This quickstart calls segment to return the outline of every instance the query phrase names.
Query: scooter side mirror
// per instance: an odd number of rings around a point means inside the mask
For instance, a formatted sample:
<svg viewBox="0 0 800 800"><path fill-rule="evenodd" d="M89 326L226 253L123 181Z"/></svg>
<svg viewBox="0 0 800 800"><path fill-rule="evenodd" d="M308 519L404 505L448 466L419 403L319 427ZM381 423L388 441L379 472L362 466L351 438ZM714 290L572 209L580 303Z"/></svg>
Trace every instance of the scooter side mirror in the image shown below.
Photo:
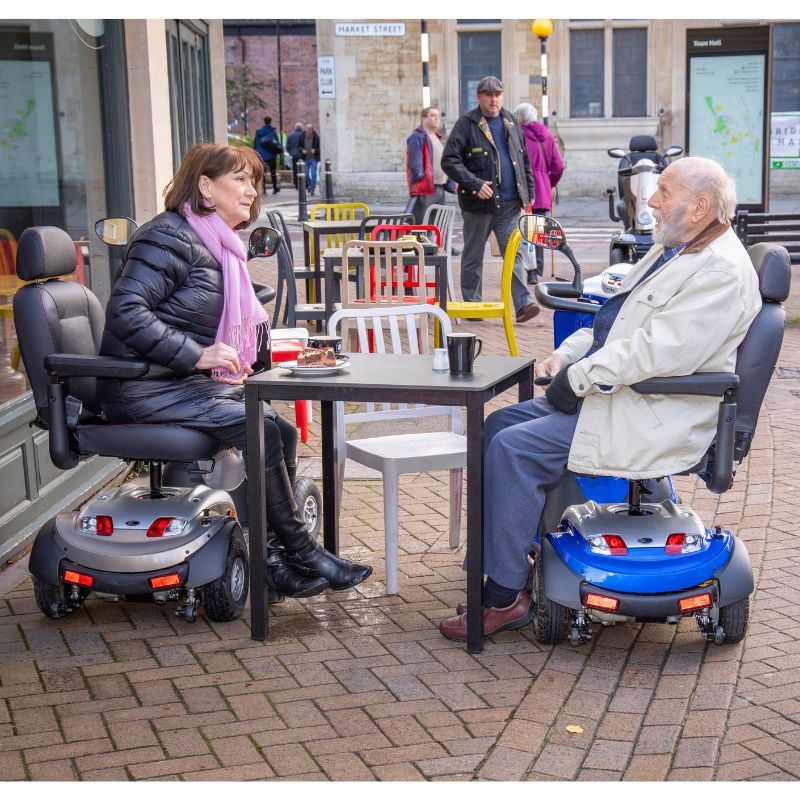
<svg viewBox="0 0 800 800"><path fill-rule="evenodd" d="M95 224L95 231L97 236L107 245L121 246L126 245L133 233L137 230L138 226L133 219L126 217L118 217L114 218L105 218L98 220Z"/></svg>
<svg viewBox="0 0 800 800"><path fill-rule="evenodd" d="M608 155L614 158L623 158L625 155L625 150L622 148L611 148L607 150Z"/></svg>
<svg viewBox="0 0 800 800"><path fill-rule="evenodd" d="M552 250L560 250L565 242L563 229L555 219L549 217L536 215L523 215L519 221L519 229L522 236L529 243Z"/></svg>
<svg viewBox="0 0 800 800"><path fill-rule="evenodd" d="M255 229L250 234L248 246L248 259L268 257L277 252L282 240L282 234L274 228L261 226Z"/></svg>
<svg viewBox="0 0 800 800"><path fill-rule="evenodd" d="M520 217L518 226L523 239L533 245L543 247L547 249L560 251L570 260L575 274L573 282L574 289L580 294L582 287L581 268L570 247L567 242L562 226L553 218L537 215L524 215Z"/></svg>
<svg viewBox="0 0 800 800"><path fill-rule="evenodd" d="M683 148L679 146L674 145L667 148L664 153L664 157L673 157L679 155L683 152Z"/></svg>

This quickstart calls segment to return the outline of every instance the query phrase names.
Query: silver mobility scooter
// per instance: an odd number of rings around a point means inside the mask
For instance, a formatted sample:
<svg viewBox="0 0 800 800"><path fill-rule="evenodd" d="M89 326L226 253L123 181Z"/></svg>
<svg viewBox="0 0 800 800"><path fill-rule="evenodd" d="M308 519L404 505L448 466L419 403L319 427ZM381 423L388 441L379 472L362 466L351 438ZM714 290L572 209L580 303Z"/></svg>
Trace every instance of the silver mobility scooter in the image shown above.
<svg viewBox="0 0 800 800"><path fill-rule="evenodd" d="M161 480L173 468L231 457L215 437L189 428L162 424L109 424L101 418L95 383L100 378L138 379L152 373L147 362L97 356L105 316L99 301L84 285L59 279L75 272L76 252L68 234L56 227L32 227L20 236L16 265L18 277L27 282L14 296L14 318L22 355L38 412L33 424L49 432L49 452L54 465L66 471L94 454L150 463L149 487L130 483L96 497L78 511L61 513L44 524L34 540L29 564L38 609L50 618L59 618L79 608L91 591L112 598L178 603L177 616L193 622L202 603L207 619L229 622L242 614L248 595L248 553L234 500L227 491L207 485L196 466L188 480L188 470L174 469L175 481ZM272 256L281 241L276 230L262 227L251 234L250 256Z"/></svg>
<svg viewBox="0 0 800 800"><path fill-rule="evenodd" d="M680 501L670 476L645 480L577 475L567 470L561 480L548 489L533 553L533 595L536 603L535 634L540 643L556 644L567 638L575 645L592 639L589 623L654 622L678 623L683 616L695 616L702 637L719 645L742 640L748 625L750 597L754 587L750 560L744 541L716 525L706 526L695 511ZM722 494L731 487L737 463L742 463L750 448L761 406L780 352L791 275L788 252L780 245L758 244L747 249L757 275L763 305L738 349L735 373L699 373L689 376L652 378L630 387L640 394L675 394L720 397L716 438L702 459L684 474L697 474L712 493ZM525 216L519 224L525 240L565 253L576 271L573 283L538 283L535 296L542 305L574 317L573 331L590 320L602 304L583 293L580 268L559 224L551 218ZM538 378L536 382L543 386L550 379Z"/></svg>

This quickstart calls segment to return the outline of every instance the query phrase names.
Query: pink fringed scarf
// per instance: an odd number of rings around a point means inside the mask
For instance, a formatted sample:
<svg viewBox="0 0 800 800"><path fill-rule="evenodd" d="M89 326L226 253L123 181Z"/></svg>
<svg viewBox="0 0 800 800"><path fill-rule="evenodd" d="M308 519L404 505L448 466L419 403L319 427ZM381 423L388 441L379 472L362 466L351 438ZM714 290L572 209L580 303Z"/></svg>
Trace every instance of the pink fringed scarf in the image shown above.
<svg viewBox="0 0 800 800"><path fill-rule="evenodd" d="M215 341L225 343L237 351L241 370L236 375L222 368L212 368L212 379L224 382L236 381L246 377L245 367L249 367L257 358L259 334L266 336L269 345L269 318L255 295L246 266L246 250L237 232L231 228L214 212L206 216L200 216L194 213L187 201L183 208L185 218L203 243L220 264L222 269L224 293L224 306Z"/></svg>

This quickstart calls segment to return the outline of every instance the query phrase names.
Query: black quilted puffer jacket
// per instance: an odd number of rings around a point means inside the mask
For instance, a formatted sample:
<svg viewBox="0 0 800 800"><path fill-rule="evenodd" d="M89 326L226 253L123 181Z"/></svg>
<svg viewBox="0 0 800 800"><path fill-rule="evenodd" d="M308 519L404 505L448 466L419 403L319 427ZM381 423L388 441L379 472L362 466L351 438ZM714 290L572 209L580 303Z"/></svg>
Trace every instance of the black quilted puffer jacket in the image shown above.
<svg viewBox="0 0 800 800"><path fill-rule="evenodd" d="M144 359L180 374L191 374L205 347L214 343L224 303L222 271L220 265L203 244L182 216L174 212L163 212L137 230L125 251L123 271L114 286L106 310L106 323L100 350L101 355Z"/></svg>

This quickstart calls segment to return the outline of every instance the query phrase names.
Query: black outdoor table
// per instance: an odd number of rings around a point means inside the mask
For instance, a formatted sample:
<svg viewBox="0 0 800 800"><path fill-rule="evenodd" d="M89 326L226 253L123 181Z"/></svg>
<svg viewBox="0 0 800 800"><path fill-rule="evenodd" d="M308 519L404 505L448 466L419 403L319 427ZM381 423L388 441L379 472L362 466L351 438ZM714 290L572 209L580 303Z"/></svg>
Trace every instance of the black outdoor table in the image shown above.
<svg viewBox="0 0 800 800"><path fill-rule="evenodd" d="M323 253L325 287L324 285L325 323L329 319L334 310L336 279L341 279L342 258L342 248L327 248ZM442 310L446 312L447 296L447 256L442 250L436 253L424 256L425 267L432 266L435 271L435 298ZM403 254L403 266L413 266L417 264L418 258L416 251L411 251ZM348 260L349 266L356 268L362 268L364 262L363 255L352 255Z"/></svg>
<svg viewBox="0 0 800 800"><path fill-rule="evenodd" d="M467 527L468 568L467 580L468 652L481 652L483 647L483 553L482 532L483 510L483 458L484 406L487 401L516 384L520 401L532 398L534 358L483 355L476 359L473 374L466 376L451 376L449 372L433 372L431 355L351 354L350 367L327 376L296 376L281 367L245 379L250 571L251 639L264 641L268 634L268 595L265 579L266 529L264 469L263 408L261 401L306 399L321 401L324 546L338 555L339 539L335 473L334 401L395 402L465 406L467 422Z"/></svg>

